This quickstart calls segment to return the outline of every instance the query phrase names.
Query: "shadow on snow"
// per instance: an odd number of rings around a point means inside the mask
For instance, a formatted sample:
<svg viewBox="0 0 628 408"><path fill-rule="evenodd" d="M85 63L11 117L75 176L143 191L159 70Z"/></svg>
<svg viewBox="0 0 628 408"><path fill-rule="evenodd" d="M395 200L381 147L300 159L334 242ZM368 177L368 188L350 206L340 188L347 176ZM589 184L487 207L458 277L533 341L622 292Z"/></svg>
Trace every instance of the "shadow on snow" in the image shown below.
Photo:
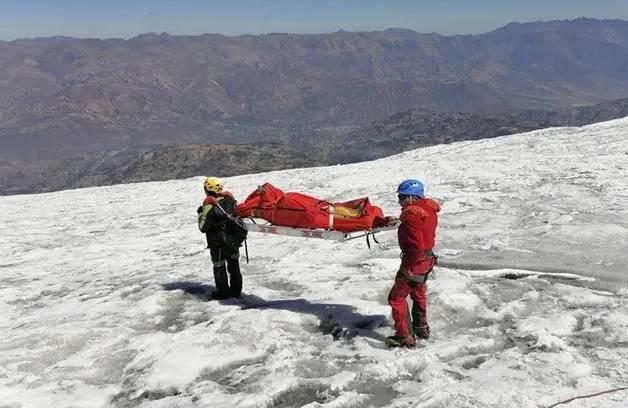
<svg viewBox="0 0 628 408"><path fill-rule="evenodd" d="M214 286L204 284L196 282L181 281L179 282L174 282L162 284L162 288L167 291L180 290L197 298L200 300L207 301L212 300L211 295L215 288Z"/></svg>
<svg viewBox="0 0 628 408"><path fill-rule="evenodd" d="M356 336L367 337L378 340L385 340L386 336L381 335L374 330L377 328L386 325L387 319L385 315L365 315L357 312L355 307L343 304L323 303L313 303L305 299L300 298L296 299L268 300L253 295L246 295L243 300L242 309L265 309L284 310L298 313L314 315L320 320L319 329L326 334L330 334L336 339L350 339Z"/></svg>
<svg viewBox="0 0 628 408"><path fill-rule="evenodd" d="M387 338L374 330L387 324L387 318L383 315L365 315L357 312L355 307L343 304L323 303L313 303L303 298L275 300L267 300L254 295L246 294L240 299L233 299L217 300L220 304L239 305L242 310L253 309L263 309L284 310L292 312L316 316L319 320L319 330L326 334L330 334L337 340L349 340L356 336L361 336L383 341ZM203 301L212 301L211 294L214 290L214 286L196 282L181 281L162 284L162 288L167 291L180 290Z"/></svg>

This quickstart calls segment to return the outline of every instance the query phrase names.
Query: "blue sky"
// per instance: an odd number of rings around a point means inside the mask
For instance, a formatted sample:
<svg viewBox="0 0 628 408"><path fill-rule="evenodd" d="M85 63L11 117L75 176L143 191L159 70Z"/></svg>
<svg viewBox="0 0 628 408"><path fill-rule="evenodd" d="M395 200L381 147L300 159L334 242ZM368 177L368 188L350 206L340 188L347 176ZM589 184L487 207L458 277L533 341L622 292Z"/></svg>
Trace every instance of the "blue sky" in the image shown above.
<svg viewBox="0 0 628 408"><path fill-rule="evenodd" d="M342 29L350 31L378 30L390 27L404 27L420 32L436 32L444 34L462 34L487 32L514 20L518 22L584 17L628 19L628 0L387 0L266 0L102 0L97 2L88 0L0 0L0 40L57 35L80 37L117 37L128 38L144 32L165 32L176 34L220 33L230 35L249 33L255 34L273 32L317 33L332 32Z"/></svg>

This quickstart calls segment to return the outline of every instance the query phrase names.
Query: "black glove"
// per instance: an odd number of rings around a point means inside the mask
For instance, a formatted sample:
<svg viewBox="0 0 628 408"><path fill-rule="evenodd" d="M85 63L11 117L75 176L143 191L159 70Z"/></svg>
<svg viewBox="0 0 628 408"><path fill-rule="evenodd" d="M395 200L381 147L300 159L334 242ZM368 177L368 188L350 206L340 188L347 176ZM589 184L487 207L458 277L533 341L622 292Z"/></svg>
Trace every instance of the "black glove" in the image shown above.
<svg viewBox="0 0 628 408"><path fill-rule="evenodd" d="M199 214L202 213L203 209L203 206L199 206L197 209L197 213Z"/></svg>

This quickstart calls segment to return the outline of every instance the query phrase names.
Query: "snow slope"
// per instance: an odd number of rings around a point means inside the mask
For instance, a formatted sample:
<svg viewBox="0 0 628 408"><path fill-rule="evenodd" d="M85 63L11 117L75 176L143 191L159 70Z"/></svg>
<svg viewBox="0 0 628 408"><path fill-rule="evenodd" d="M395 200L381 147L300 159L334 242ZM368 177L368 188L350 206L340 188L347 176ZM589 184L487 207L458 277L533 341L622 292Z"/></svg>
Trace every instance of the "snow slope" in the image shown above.
<svg viewBox="0 0 628 408"><path fill-rule="evenodd" d="M0 197L0 407L381 407L543 407L571 397L628 385L628 283L626 245L628 241L628 118L581 128L556 128L495 139L430 147L371 162L228 178L228 186L240 200L265 180L283 188L338 200L368 195L390 215L399 214L394 189L400 180L414 176L426 181L429 195L443 201L438 251L442 260L429 287L433 339L423 349L386 351L381 341L392 332L386 297L399 261L394 232L379 235L380 244L369 251L363 241L342 243L252 234L249 241L251 263L244 266L245 299L206 302L213 283L209 254L204 249L204 236L197 231L195 210L202 198L201 178L84 189L29 196ZM628 390L570 402L569 407L626 407Z"/></svg>

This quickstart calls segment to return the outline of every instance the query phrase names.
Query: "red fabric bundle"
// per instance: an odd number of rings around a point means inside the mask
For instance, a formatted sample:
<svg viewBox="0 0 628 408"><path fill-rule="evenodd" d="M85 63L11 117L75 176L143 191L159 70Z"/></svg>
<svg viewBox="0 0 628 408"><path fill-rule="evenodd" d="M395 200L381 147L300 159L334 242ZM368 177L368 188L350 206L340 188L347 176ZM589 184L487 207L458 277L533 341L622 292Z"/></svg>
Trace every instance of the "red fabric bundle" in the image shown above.
<svg viewBox="0 0 628 408"><path fill-rule="evenodd" d="M326 229L347 232L366 230L387 224L381 208L371 205L367 197L341 203L333 203L303 194L293 192L285 193L267 182L249 195L245 201L237 206L235 214L239 217L251 217L264 219L275 225L301 228Z"/></svg>

